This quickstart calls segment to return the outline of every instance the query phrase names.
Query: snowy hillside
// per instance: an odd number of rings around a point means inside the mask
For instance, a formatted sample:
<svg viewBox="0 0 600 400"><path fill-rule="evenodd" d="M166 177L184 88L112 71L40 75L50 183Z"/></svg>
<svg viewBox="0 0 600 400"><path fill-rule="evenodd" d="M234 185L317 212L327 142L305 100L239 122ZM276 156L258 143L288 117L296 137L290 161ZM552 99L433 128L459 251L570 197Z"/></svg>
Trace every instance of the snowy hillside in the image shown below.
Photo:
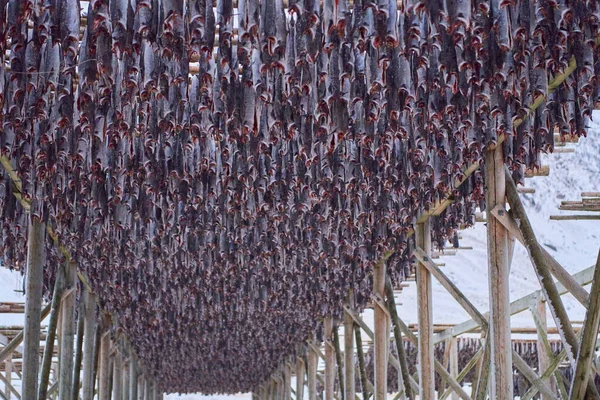
<svg viewBox="0 0 600 400"><path fill-rule="evenodd" d="M527 179L525 186L536 189L536 193L523 196L532 224L540 242L566 269L573 273L591 266L595 263L600 245L600 224L596 221L550 221L548 216L565 213L557 210L561 200L578 200L582 191L600 191L600 113L596 113L596 122L591 121L588 138L582 139L575 146L575 153L550 154L544 157L543 163L550 166L550 176ZM438 261L446 263L443 270L481 311L488 311L488 287L485 225L478 222L475 227L462 232L461 246L472 246L474 250L460 250L456 256L444 256ZM520 298L540 288L525 249L517 242L511 270L511 301ZM436 323L459 323L470 318L467 314L441 286L434 281L434 319ZM0 268L0 301L24 301L21 295L22 279L19 274ZM415 323L417 319L416 296L416 287L412 284L404 290L400 299L399 314L407 323ZM235 400L250 399L251 395L223 396L177 395L173 394L165 397L169 400ZM584 320L584 309L571 297L565 296L567 310L573 320ZM23 325L23 315L5 314L0 316L0 325ZM529 313L522 313L512 319L513 326L533 326ZM364 319L372 324L372 312L367 311Z"/></svg>

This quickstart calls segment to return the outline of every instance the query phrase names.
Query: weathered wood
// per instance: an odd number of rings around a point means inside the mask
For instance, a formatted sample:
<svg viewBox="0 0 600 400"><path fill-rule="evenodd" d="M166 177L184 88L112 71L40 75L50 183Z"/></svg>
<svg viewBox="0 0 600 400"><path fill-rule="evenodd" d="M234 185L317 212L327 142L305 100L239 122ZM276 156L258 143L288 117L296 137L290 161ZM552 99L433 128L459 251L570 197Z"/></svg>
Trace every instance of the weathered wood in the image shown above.
<svg viewBox="0 0 600 400"><path fill-rule="evenodd" d="M130 395L129 399L124 400L137 400L138 394L138 378L139 380L138 371L137 358L133 353L130 356L129 368L130 390L129 389Z"/></svg>
<svg viewBox="0 0 600 400"><path fill-rule="evenodd" d="M82 400L92 400L94 393L94 374L95 364L94 360L95 356L96 332L96 328L97 324L96 319L96 295L85 290L84 293L85 317L84 338L83 360Z"/></svg>
<svg viewBox="0 0 600 400"><path fill-rule="evenodd" d="M483 354L479 367L476 380L475 381L475 385L473 385L473 398L476 400L483 400L487 397L489 377L490 373L491 353L490 349L491 345L490 341L486 336L485 340Z"/></svg>
<svg viewBox="0 0 600 400"><path fill-rule="evenodd" d="M96 334L94 348L93 373L93 384L96 389L96 393L99 394L100 378L100 370L101 348L101 343L103 334L102 329L102 325L97 323L96 326Z"/></svg>
<svg viewBox="0 0 600 400"><path fill-rule="evenodd" d="M336 368L340 390L339 391L340 395L339 396L341 400L345 400L344 380L344 376L343 365L344 367L343 359L340 347L339 333L338 332L339 327L335 326L333 330L333 344L335 351L336 364Z"/></svg>
<svg viewBox="0 0 600 400"><path fill-rule="evenodd" d="M145 381L145 376L141 375L138 380L138 388L137 390L138 396L136 400L145 400L145 386L146 388Z"/></svg>
<svg viewBox="0 0 600 400"><path fill-rule="evenodd" d="M80 302L78 313L77 334L77 338L75 348L75 357L73 373L73 385L71 399L74 400L79 400L79 394L81 387L81 383L80 381L82 364L83 348L83 341L85 318L85 306L84 302Z"/></svg>
<svg viewBox="0 0 600 400"><path fill-rule="evenodd" d="M10 400L11 395L12 377L12 365L13 367L12 358L12 354L5 362L5 366L6 382L5 387L6 397Z"/></svg>
<svg viewBox="0 0 600 400"><path fill-rule="evenodd" d="M19 400L22 398L18 391L14 387L11 383L4 375L0 373L0 381L5 384L6 389L6 393L5 395L9 400L11 396L11 392L12 392L17 400Z"/></svg>
<svg viewBox="0 0 600 400"><path fill-rule="evenodd" d="M534 319L539 317L539 322L537 323L543 332L538 331L537 340L538 371L543 372L548 368L549 363L549 359L551 355L547 350L546 346L547 338L542 337L544 332L547 331L546 305L539 296L533 306L532 304L532 314L534 315ZM541 380L551 388L552 388L550 381L546 379ZM542 395L541 400L549 400L548 396ZM535 312L533 309L535 306Z"/></svg>
<svg viewBox="0 0 600 400"><path fill-rule="evenodd" d="M459 374L458 363L458 347L456 338L453 338L448 341L449 351L449 372L452 377L457 380ZM451 398L453 400L458 400L459 398L457 393L453 392Z"/></svg>
<svg viewBox="0 0 600 400"><path fill-rule="evenodd" d="M512 348L512 356L515 367L535 386L537 387L540 392L547 398L553 400L559 400L559 398L554 394L549 386L533 371L516 351Z"/></svg>
<svg viewBox="0 0 600 400"><path fill-rule="evenodd" d="M145 380L145 388L144 393L145 391L145 396L144 400L153 400L152 395L152 386L153 386L151 378L148 375Z"/></svg>
<svg viewBox="0 0 600 400"><path fill-rule="evenodd" d="M333 336L333 322L332 318L325 318L324 323L324 335L325 357L325 400L334 400L335 384L335 350L332 342Z"/></svg>
<svg viewBox="0 0 600 400"><path fill-rule="evenodd" d="M557 279L560 283L564 285L579 302L586 307L589 301L589 295L587 292L563 266L543 247L539 247L546 260L547 265L551 272ZM510 212L506 212L502 206L496 206L491 212L509 231L520 243L526 246L525 241L517 223L514 219L512 209Z"/></svg>
<svg viewBox="0 0 600 400"><path fill-rule="evenodd" d="M581 215L577 214L579 215L552 215L548 218L551 220L600 220L600 215Z"/></svg>
<svg viewBox="0 0 600 400"><path fill-rule="evenodd" d="M117 346L113 359L112 394L112 398L118 400L122 399L123 395L122 391L123 387L123 383L122 380L123 374L122 355L118 346L115 342L116 348Z"/></svg>
<svg viewBox="0 0 600 400"><path fill-rule="evenodd" d="M583 400L585 396L588 384L590 382L589 375L590 366L595 352L597 336L600 325L600 253L599 251L591 290L589 306L586 315L586 321L583 330L583 335L579 346L575 371L572 380L570 395L570 400Z"/></svg>
<svg viewBox="0 0 600 400"><path fill-rule="evenodd" d="M77 265L73 262L69 262L67 266L65 277L65 294L62 299L61 306L61 326L60 349L59 376L58 400L71 400L72 396L74 368L74 362L73 358L74 350L74 343L76 327L75 320L75 307L77 284Z"/></svg>
<svg viewBox="0 0 600 400"><path fill-rule="evenodd" d="M344 316L344 379L345 399L351 400L355 399L355 376L354 353L354 321L350 315L345 312ZM354 303L352 294L350 295L348 300L350 309L354 307L353 303Z"/></svg>
<svg viewBox="0 0 600 400"><path fill-rule="evenodd" d="M55 341L58 322L58 318L60 311L61 299L63 290L64 270L62 266L57 266L56 274L51 305L51 310L43 357L39 388L38 393L38 400L46 400L50 374Z"/></svg>
<svg viewBox="0 0 600 400"><path fill-rule="evenodd" d="M110 344L110 333L108 329L108 320L106 317L103 326L104 331L102 334L100 342L99 367L99 372L98 376L99 382L99 400L110 400L109 379L110 370L109 372L110 362L109 358Z"/></svg>
<svg viewBox="0 0 600 400"><path fill-rule="evenodd" d="M296 359L296 399L304 399L305 369L305 363L302 357L298 355ZM300 354L300 351L297 352Z"/></svg>
<svg viewBox="0 0 600 400"><path fill-rule="evenodd" d="M490 300L490 326L491 370L491 390L490 397L497 400L513 400L512 370L510 329L509 296L509 276L510 266L508 262L508 233L506 229L497 219L488 217L487 226L488 260L489 275L488 273ZM503 155L501 147L493 151L488 151L485 156L486 207L490 210L498 205L505 206L505 181Z"/></svg>
<svg viewBox="0 0 600 400"><path fill-rule="evenodd" d="M575 352L579 345L577 338L573 329L557 288L547 263L547 259L536 237L513 180L507 168L505 171L507 192L506 190L507 198L511 207L511 211L515 217L524 240L525 245L533 264L545 298L550 305L550 310L564 344L567 349L567 354L573 366L575 363ZM588 390L590 395L598 397L598 393L594 385L588 385Z"/></svg>
<svg viewBox="0 0 600 400"><path fill-rule="evenodd" d="M439 269L422 248L418 247L412 252L419 261L420 265L423 265L452 296L474 320L478 322L482 329L486 331L488 323L486 319L450 279Z"/></svg>
<svg viewBox="0 0 600 400"><path fill-rule="evenodd" d="M411 386L407 360L403 344L402 334L399 323L399 318L395 302L394 294L390 278L386 274L386 279L385 286L387 307L390 314L395 340L396 346L404 388L405 395L408 399L413 400L414 396Z"/></svg>
<svg viewBox="0 0 600 400"><path fill-rule="evenodd" d="M417 289L418 325L419 332L418 341L418 352L420 400L433 400L435 395L434 354L433 331L432 279L431 274L427 268L423 263L419 262L416 267ZM430 231L429 220L417 225L416 230L416 245L423 250L428 258L431 252L431 235Z"/></svg>
<svg viewBox="0 0 600 400"><path fill-rule="evenodd" d="M24 350L23 357L22 384L22 397L25 399L36 399L38 392L38 385L40 342L42 293L43 275L43 267L45 260L45 233L43 225L37 216L30 215L29 219L26 282L25 322L24 326L23 343Z"/></svg>
<svg viewBox="0 0 600 400"><path fill-rule="evenodd" d="M481 359L483 354L483 349L479 347L479 349L463 369L456 377L455 379L459 384L465 377L478 363ZM450 387L440 396L439 400L443 400L447 398L451 394L455 394L451 387Z"/></svg>
<svg viewBox="0 0 600 400"><path fill-rule="evenodd" d="M362 340L360 328L358 325L355 325L354 330L356 342L357 356L359 368L360 378L364 400L368 400L370 397L370 392L368 386L368 381L366 373L364 354L362 344Z"/></svg>
<svg viewBox="0 0 600 400"><path fill-rule="evenodd" d="M310 346L307 350L307 374L308 390L309 400L317 400L317 385L316 387L318 358L314 350Z"/></svg>
<svg viewBox="0 0 600 400"><path fill-rule="evenodd" d="M132 357L129 351L129 358L124 359L122 367L123 374L122 387L122 396L123 400L130 400L130 393L131 387L130 378L131 374L130 369L130 365ZM125 342L124 344L125 348L126 346Z"/></svg>

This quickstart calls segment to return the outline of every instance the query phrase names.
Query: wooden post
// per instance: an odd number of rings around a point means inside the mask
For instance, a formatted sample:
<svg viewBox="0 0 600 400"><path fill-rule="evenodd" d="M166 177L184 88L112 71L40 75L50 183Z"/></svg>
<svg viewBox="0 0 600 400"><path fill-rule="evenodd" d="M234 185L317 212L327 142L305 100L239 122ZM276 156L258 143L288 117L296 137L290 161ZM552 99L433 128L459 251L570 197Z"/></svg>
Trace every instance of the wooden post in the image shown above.
<svg viewBox="0 0 600 400"><path fill-rule="evenodd" d="M130 398L125 400L138 400L138 376L137 359L131 351L130 359L129 368L130 377L129 375L130 383Z"/></svg>
<svg viewBox="0 0 600 400"><path fill-rule="evenodd" d="M344 379L345 399L351 400L355 400L355 376L354 353L354 320L346 311L344 314ZM352 293L349 297L349 306L352 310L354 307L353 297Z"/></svg>
<svg viewBox="0 0 600 400"><path fill-rule="evenodd" d="M495 218L490 214L487 219L488 264L489 272L488 276L490 295L490 347L491 351L490 364L491 390L490 397L497 400L513 400L513 392L511 342L509 284L509 263L508 234L506 228ZM491 210L498 205L505 206L506 191L503 155L501 146L493 151L488 150L485 155L486 209Z"/></svg>
<svg viewBox="0 0 600 400"><path fill-rule="evenodd" d="M335 326L333 330L333 343L335 351L336 363L336 369L338 377L338 381L340 390L339 391L340 395L338 396L341 400L345 400L344 378L343 363L343 358L340 347L340 343L338 330L339 326Z"/></svg>
<svg viewBox="0 0 600 400"><path fill-rule="evenodd" d="M137 389L138 396L136 400L145 400L145 392L144 394L145 388L145 375L140 375L138 381L138 391Z"/></svg>
<svg viewBox="0 0 600 400"><path fill-rule="evenodd" d="M600 251L599 253L594 273L594 278L590 293L590 300L583 329L583 336L580 343L575 371L573 376L570 397L571 400L583 400L586 394L586 390L589 380L589 372L591 365L591 361L594 356L598 331L600 324Z"/></svg>
<svg viewBox="0 0 600 400"><path fill-rule="evenodd" d="M12 359L12 355L11 353L5 361L5 373L6 377L5 388L5 396L7 400L11 400L12 372L13 366Z"/></svg>
<svg viewBox="0 0 600 400"><path fill-rule="evenodd" d="M423 264L419 262L416 267L417 299L417 306L419 310L418 317L418 352L420 399L425 400L435 400L434 350L433 337L432 290L432 284L431 273ZM431 237L429 219L424 222L417 224L415 237L417 246L421 248L429 257L431 253Z"/></svg>
<svg viewBox="0 0 600 400"><path fill-rule="evenodd" d="M123 363L123 378L122 391L123 395L122 396L123 400L130 400L130 389L131 391L130 382L130 375L131 377L130 365L132 361L132 357L130 353L129 352L129 357L126 362Z"/></svg>
<svg viewBox="0 0 600 400"><path fill-rule="evenodd" d="M153 400L152 395L152 381L150 377L148 375L145 380L145 400Z"/></svg>
<svg viewBox="0 0 600 400"><path fill-rule="evenodd" d="M402 334L399 322L399 318L396 306L393 289L389 276L386 276L385 291L386 289L386 302L391 317L395 340L398 357L401 370L403 386L404 384L405 396L409 399L414 399L413 392L410 383L410 377L408 368L408 364L403 344Z"/></svg>
<svg viewBox="0 0 600 400"><path fill-rule="evenodd" d="M23 355L22 378L22 399L36 399L38 392L38 384L40 341L41 309L42 298L43 268L45 260L44 247L45 232L42 224L38 217L31 215L29 217L28 240L28 251L27 258L26 281L25 320L23 345L24 351Z"/></svg>
<svg viewBox="0 0 600 400"><path fill-rule="evenodd" d="M308 390L309 400L317 400L317 388L316 384L317 378L318 356L310 345L307 350L308 366L307 372Z"/></svg>
<svg viewBox="0 0 600 400"><path fill-rule="evenodd" d="M368 382L366 374L365 362L362 345L362 341L360 329L359 325L355 325L355 332L357 355L359 365L360 377L363 394L363 399L368 400L370 396L369 393Z"/></svg>
<svg viewBox="0 0 600 400"><path fill-rule="evenodd" d="M457 338L453 336L447 343L449 346L449 372L451 376L456 380L459 374L458 361L458 347ZM451 396L451 400L459 400L459 396L457 392L452 392Z"/></svg>
<svg viewBox="0 0 600 400"><path fill-rule="evenodd" d="M291 370L287 362L284 362L283 371L283 399L286 400L291 400Z"/></svg>
<svg viewBox="0 0 600 400"><path fill-rule="evenodd" d="M77 337L75 351L75 358L73 374L73 386L71 400L79 400L79 394L81 386L80 383L80 376L82 364L83 343L83 339L85 319L85 306L84 302L80 302L78 314Z"/></svg>
<svg viewBox="0 0 600 400"><path fill-rule="evenodd" d="M537 347L538 365L538 369L540 376L548 368L550 361L550 356L553 356L547 352L542 339L540 332L538 332L537 337ZM541 295L536 298L535 305L539 318L540 323L540 327L545 331L547 331L547 316L545 303L542 300ZM541 400L548 400L550 399L542 394L541 396ZM550 379L545 379L547 380L542 380L547 384L551 386Z"/></svg>
<svg viewBox="0 0 600 400"><path fill-rule="evenodd" d="M61 328L60 347L61 351L59 360L59 380L58 385L59 400L71 400L72 396L73 382L72 383L74 364L73 360L74 348L74 341L76 328L75 321L75 305L77 286L77 265L73 262L69 262L66 272L65 279L65 293L63 297L61 306L62 312Z"/></svg>
<svg viewBox="0 0 600 400"><path fill-rule="evenodd" d="M96 329L97 324L96 319L96 299L95 294L85 291L84 293L85 315L84 341L83 358L83 378L82 382L83 390L83 400L92 400L94 393L94 369L95 365L94 361L95 355Z"/></svg>
<svg viewBox="0 0 600 400"><path fill-rule="evenodd" d="M122 364L122 356L118 347L117 343L115 343L116 348L114 357L113 366L113 382L112 387L113 399L122 400L122 391L123 387L122 376L123 371Z"/></svg>
<svg viewBox="0 0 600 400"><path fill-rule="evenodd" d="M109 320L105 315L103 326L104 331L102 334L100 342L99 367L99 400L110 400L109 383L109 378L110 370L109 372L110 362L109 358L110 344L110 333L108 324Z"/></svg>
<svg viewBox="0 0 600 400"><path fill-rule="evenodd" d="M50 319L48 323L48 329L44 351L42 365L38 395L38 400L46 400L51 368L57 329L62 294L63 290L64 270L62 266L57 266L51 306L51 310Z"/></svg>
<svg viewBox="0 0 600 400"><path fill-rule="evenodd" d="M324 330L325 352L325 400L334 400L335 380L335 350L332 342L333 330L333 319L328 317L324 321Z"/></svg>
<svg viewBox="0 0 600 400"><path fill-rule="evenodd" d="M299 350L296 359L296 399L300 400L304 398L304 386L305 364L303 359L300 355L300 351Z"/></svg>
<svg viewBox="0 0 600 400"><path fill-rule="evenodd" d="M575 363L575 352L579 347L579 342L576 336L565 308L547 263L547 259L540 244L538 242L524 207L520 199L516 185L509 172L506 168L505 174L507 186L507 197L511 208L511 212L519 222L519 228L523 237L525 246L528 252L533 264L545 298L549 304L551 312L572 365ZM588 380L588 385L587 390L592 398L600 397L596 388L592 381Z"/></svg>

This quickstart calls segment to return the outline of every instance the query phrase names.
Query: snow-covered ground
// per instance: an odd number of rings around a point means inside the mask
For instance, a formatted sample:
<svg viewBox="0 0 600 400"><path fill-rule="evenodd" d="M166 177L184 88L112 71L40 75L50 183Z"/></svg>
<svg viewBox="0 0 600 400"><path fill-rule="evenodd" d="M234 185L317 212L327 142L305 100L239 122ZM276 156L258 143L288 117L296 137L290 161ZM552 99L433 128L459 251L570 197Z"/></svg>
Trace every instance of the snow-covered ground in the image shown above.
<svg viewBox="0 0 600 400"><path fill-rule="evenodd" d="M596 221L551 221L548 216L567 213L557 210L561 200L579 200L581 191L600 191L600 113L596 113L596 121L591 121L588 138L582 139L575 145L576 153L563 153L544 156L543 163L550 165L551 176L526 179L526 186L536 189L536 193L522 196L539 241L569 272L574 273L595 264L600 245L600 224ZM478 222L475 227L462 231L461 246L472 246L474 250L460 250L456 256L442 256L439 261L446 264L442 269L480 311L488 311L488 287L485 225ZM539 285L525 249L517 242L511 270L510 283L511 300L517 299L539 289ZM434 281L433 289L434 297L433 311L435 323L459 323L469 319L468 315L440 284ZM24 301L21 295L22 279L19 274L0 268L0 301ZM403 290L398 308L400 317L408 323L415 323L417 319L416 287L412 284ZM244 400L252 398L248 393L231 396L215 395L211 396L171 394L165 397L169 400ZM564 296L565 305L572 320L584 320L584 309L570 296ZM0 314L0 325L23 325L23 315ZM524 312L510 319L513 326L533 326L531 314ZM372 326L372 313L368 309L364 315L365 321ZM550 317L548 324L553 325Z"/></svg>

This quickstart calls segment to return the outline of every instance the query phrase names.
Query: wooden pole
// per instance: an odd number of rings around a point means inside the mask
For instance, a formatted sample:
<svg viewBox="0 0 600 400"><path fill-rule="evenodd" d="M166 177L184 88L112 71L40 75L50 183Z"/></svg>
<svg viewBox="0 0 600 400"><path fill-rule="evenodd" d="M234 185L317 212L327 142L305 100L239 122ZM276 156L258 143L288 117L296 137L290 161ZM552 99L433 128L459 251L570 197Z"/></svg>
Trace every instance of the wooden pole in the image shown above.
<svg viewBox="0 0 600 400"><path fill-rule="evenodd" d="M62 294L63 290L64 270L62 266L57 266L57 268L51 304L51 312L48 324L48 329L44 351L42 365L38 395L38 400L46 400L47 396L47 392L54 350L54 345L55 341Z"/></svg>
<svg viewBox="0 0 600 400"><path fill-rule="evenodd" d="M145 377L144 375L140 375L138 381L138 391L137 389L138 396L136 400L145 400L145 392L144 394L145 388Z"/></svg>
<svg viewBox="0 0 600 400"><path fill-rule="evenodd" d="M317 400L317 388L316 384L317 378L317 362L318 360L317 355L310 345L307 350L308 366L307 372L308 390L309 400Z"/></svg>
<svg viewBox="0 0 600 400"><path fill-rule="evenodd" d="M511 212L520 223L519 228L523 237L525 246L528 252L533 264L545 298L550 306L550 310L566 349L567 349L567 354L573 366L575 362L575 352L579 347L579 342L576 336L565 308L551 273L547 265L547 259L536 237L524 207L520 199L515 183L512 178L507 168L505 171L507 193L507 198L511 207ZM600 397L596 388L592 381L588 381L588 391L592 398Z"/></svg>
<svg viewBox="0 0 600 400"><path fill-rule="evenodd" d="M83 301L80 304L78 314L77 337L75 353L75 358L73 374L73 386L71 400L79 400L79 394L81 386L80 381L82 364L83 348L83 340L85 320L85 305Z"/></svg>
<svg viewBox="0 0 600 400"><path fill-rule="evenodd" d="M335 350L332 342L333 330L333 319L329 317L324 319L325 358L325 400L334 400L335 382Z"/></svg>
<svg viewBox="0 0 600 400"><path fill-rule="evenodd" d="M354 353L354 321L350 315L345 312L344 315L344 379L345 399L351 400L355 400L355 376ZM353 296L349 295L349 307L353 309Z"/></svg>
<svg viewBox="0 0 600 400"><path fill-rule="evenodd" d="M449 349L449 372L451 376L455 379L457 379L459 374L458 361L458 346L456 338L452 338L448 341ZM456 392L452 392L451 400L459 400L459 396Z"/></svg>
<svg viewBox="0 0 600 400"><path fill-rule="evenodd" d="M26 280L25 321L23 347L24 347L22 373L22 399L36 399L38 392L38 384L40 341L41 310L42 298L43 266L45 261L44 246L45 232L42 224L38 217L30 215L29 219L28 240L28 246Z"/></svg>
<svg viewBox="0 0 600 400"><path fill-rule="evenodd" d="M113 399L122 400L122 391L123 387L122 376L123 371L122 364L122 357L116 342L115 344L116 348L113 362L113 378L112 376L113 382L112 387Z"/></svg>
<svg viewBox="0 0 600 400"><path fill-rule="evenodd" d="M432 284L431 273L423 264L419 262L416 267L417 305L419 311L418 316L418 353L419 375L420 400L435 400L435 392L434 357L433 330L432 297ZM417 245L429 256L431 255L431 237L429 220L426 220L422 223L417 224L415 240Z"/></svg>
<svg viewBox="0 0 600 400"><path fill-rule="evenodd" d="M600 252L599 252L594 273L594 278L590 293L590 300L588 309L586 313L586 321L583 330L583 335L580 343L575 371L573 376L570 397L571 400L584 400L588 386L591 363L594 356L598 331L600 324Z"/></svg>
<svg viewBox="0 0 600 400"><path fill-rule="evenodd" d="M65 279L65 293L63 296L61 307L62 311L60 349L58 399L61 400L71 400L73 385L74 363L73 359L74 351L74 341L76 328L75 321L75 305L77 286L77 265L73 262L69 262L66 272Z"/></svg>
<svg viewBox="0 0 600 400"><path fill-rule="evenodd" d="M5 361L5 376L6 374L5 391L6 395L5 396L6 399L9 400L11 399L12 375L12 353Z"/></svg>
<svg viewBox="0 0 600 400"><path fill-rule="evenodd" d="M402 334L399 322L399 318L395 302L393 288L389 276L386 276L386 283L385 285L387 306L390 314L393 328L397 352L401 370L403 385L404 385L405 395L408 399L413 400L414 396L410 383L410 377L408 368L408 364L403 344Z"/></svg>
<svg viewBox="0 0 600 400"><path fill-rule="evenodd" d="M359 366L360 378L363 394L363 399L368 400L370 396L367 377L366 372L365 361L362 344L362 340L360 328L358 325L355 325L354 329L356 341L357 357Z"/></svg>
<svg viewBox="0 0 600 400"><path fill-rule="evenodd" d="M131 376L130 365L132 361L132 357L130 353L129 352L129 357L126 362L123 363L123 380L122 391L123 395L122 396L123 400L130 400L130 393L131 387L130 378Z"/></svg>
<svg viewBox="0 0 600 400"><path fill-rule="evenodd" d="M130 396L128 400L138 400L138 376L137 359L133 353L130 356L129 371L130 369Z"/></svg>
<svg viewBox="0 0 600 400"><path fill-rule="evenodd" d="M110 370L109 372L110 362L109 358L110 344L110 334L108 324L108 319L105 315L103 329L105 330L102 334L100 342L99 367L99 400L110 400L109 382L109 378Z"/></svg>
<svg viewBox="0 0 600 400"><path fill-rule="evenodd" d="M152 380L148 376L145 380L145 400L153 400L152 395Z"/></svg>
<svg viewBox="0 0 600 400"><path fill-rule="evenodd" d="M489 272L488 276L490 293L490 345L491 351L490 364L491 390L490 397L497 400L513 400L513 391L510 319L509 278L510 266L508 260L508 234L506 228L495 218L489 215L487 223L488 263ZM485 155L486 209L491 210L498 205L505 206L506 189L502 148L498 147L494 150L488 150Z"/></svg>
<svg viewBox="0 0 600 400"><path fill-rule="evenodd" d="M340 343L338 329L337 325L333 330L333 344L335 349L336 363L336 368L338 376L338 380L340 389L339 391L340 395L339 397L341 400L345 400L344 378L343 363L343 359L342 354L340 348Z"/></svg>
<svg viewBox="0 0 600 400"><path fill-rule="evenodd" d="M544 345L542 336L538 331L537 338L538 371L540 375L547 370L550 362L550 358L551 354L548 354ZM536 311L539 317L540 327L545 331L547 331L547 317L546 308L545 304L540 296L536 297L535 305ZM542 381L551 387L550 379L546 379ZM541 396L541 400L549 400L549 398L542 394Z"/></svg>
<svg viewBox="0 0 600 400"><path fill-rule="evenodd" d="M304 384L305 366L304 359L300 356L300 352L299 350L296 360L296 399L304 399Z"/></svg>
<svg viewBox="0 0 600 400"><path fill-rule="evenodd" d="M82 400L92 400L94 395L94 369L95 365L94 360L95 356L96 328L97 324L96 319L96 295L87 291L84 291L85 317L84 337L83 362L83 378L82 382L83 390Z"/></svg>

